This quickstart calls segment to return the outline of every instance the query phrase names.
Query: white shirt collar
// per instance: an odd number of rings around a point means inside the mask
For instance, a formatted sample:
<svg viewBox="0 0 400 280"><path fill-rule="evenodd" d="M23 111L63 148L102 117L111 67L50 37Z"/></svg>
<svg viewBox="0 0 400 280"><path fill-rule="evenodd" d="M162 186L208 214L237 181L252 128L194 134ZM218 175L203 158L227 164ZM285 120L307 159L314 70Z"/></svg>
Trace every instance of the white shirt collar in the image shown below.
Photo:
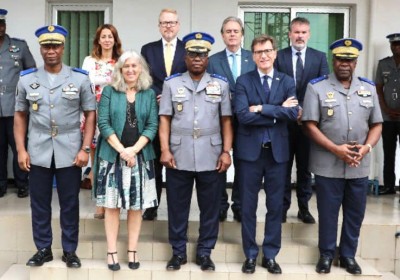
<svg viewBox="0 0 400 280"><path fill-rule="evenodd" d="M230 50L226 48L225 50L226 50L227 57L228 57L232 54L236 54L237 56L241 56L241 48L239 48L237 52L234 53L230 51Z"/></svg>
<svg viewBox="0 0 400 280"><path fill-rule="evenodd" d="M175 47L177 43L177 37L174 38L174 39L169 42L173 48L174 47ZM163 37L162 40L163 47L166 47L167 42Z"/></svg>
<svg viewBox="0 0 400 280"><path fill-rule="evenodd" d="M296 53L300 51L296 50L292 45L291 47L293 57L294 56L296 56ZM299 52L301 52L301 56L304 57L306 52L307 47L305 47Z"/></svg>
<svg viewBox="0 0 400 280"><path fill-rule="evenodd" d="M262 72L257 68L258 74L259 72L260 79L264 79L263 78L266 74L272 81L274 74L274 68L272 68L272 69L269 73L265 74Z"/></svg>

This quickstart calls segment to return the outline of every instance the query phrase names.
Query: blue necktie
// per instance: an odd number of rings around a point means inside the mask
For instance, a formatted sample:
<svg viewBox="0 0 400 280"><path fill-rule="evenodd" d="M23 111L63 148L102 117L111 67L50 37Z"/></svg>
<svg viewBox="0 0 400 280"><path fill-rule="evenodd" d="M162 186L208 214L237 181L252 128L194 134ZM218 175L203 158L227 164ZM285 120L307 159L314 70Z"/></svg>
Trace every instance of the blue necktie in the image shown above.
<svg viewBox="0 0 400 280"><path fill-rule="evenodd" d="M268 82L268 76L266 75L264 76L263 77L263 84L262 84L267 103L269 102L270 94L270 88ZM263 144L270 142L271 142L271 140L269 130L267 127L264 132L263 139Z"/></svg>
<svg viewBox="0 0 400 280"><path fill-rule="evenodd" d="M297 57L296 68L296 87L298 90L300 86L302 81L303 73L304 70L303 63L301 56L301 52L296 52Z"/></svg>
<svg viewBox="0 0 400 280"><path fill-rule="evenodd" d="M232 58L232 62L231 69L234 80L236 81L236 80L238 76L238 71L237 67L236 54L232 54L230 55Z"/></svg>

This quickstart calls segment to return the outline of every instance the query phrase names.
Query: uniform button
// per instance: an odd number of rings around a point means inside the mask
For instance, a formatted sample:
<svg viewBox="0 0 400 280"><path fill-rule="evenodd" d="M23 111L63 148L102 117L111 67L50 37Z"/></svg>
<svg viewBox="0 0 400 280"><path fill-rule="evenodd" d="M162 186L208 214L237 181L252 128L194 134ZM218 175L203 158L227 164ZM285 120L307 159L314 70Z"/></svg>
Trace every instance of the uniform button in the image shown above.
<svg viewBox="0 0 400 280"><path fill-rule="evenodd" d="M199 123L197 122L199 121L195 120L194 123L196 125Z"/></svg>
<svg viewBox="0 0 400 280"><path fill-rule="evenodd" d="M349 130L352 130L352 127L350 127Z"/></svg>
<svg viewBox="0 0 400 280"><path fill-rule="evenodd" d="M0 78L0 82L3 82L2 78L1 80Z"/></svg>
<svg viewBox="0 0 400 280"><path fill-rule="evenodd" d="M51 90L50 92L51 94L54 93L54 90Z"/></svg>
<svg viewBox="0 0 400 280"><path fill-rule="evenodd" d="M55 124L55 120L50 121L54 124Z"/></svg>
<svg viewBox="0 0 400 280"><path fill-rule="evenodd" d="M195 112L199 112L197 111L199 110L197 106L194 107Z"/></svg>
<svg viewBox="0 0 400 280"><path fill-rule="evenodd" d="M347 100L350 100L350 97L347 97Z"/></svg>
<svg viewBox="0 0 400 280"><path fill-rule="evenodd" d="M0 65L0 69L3 69L2 65L1 67Z"/></svg>
<svg viewBox="0 0 400 280"><path fill-rule="evenodd" d="M3 96L3 93L0 93L1 96Z"/></svg>
<svg viewBox="0 0 400 280"><path fill-rule="evenodd" d="M352 112L348 112L349 115L352 115Z"/></svg>
<svg viewBox="0 0 400 280"><path fill-rule="evenodd" d="M52 104L51 103L50 108L54 108L54 105Z"/></svg>

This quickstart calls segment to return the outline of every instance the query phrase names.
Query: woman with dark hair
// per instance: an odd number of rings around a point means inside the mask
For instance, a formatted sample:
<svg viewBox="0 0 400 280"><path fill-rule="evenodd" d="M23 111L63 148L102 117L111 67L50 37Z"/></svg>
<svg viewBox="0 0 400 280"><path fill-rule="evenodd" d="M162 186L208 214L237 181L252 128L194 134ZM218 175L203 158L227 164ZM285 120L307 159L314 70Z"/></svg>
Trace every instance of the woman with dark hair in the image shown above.
<svg viewBox="0 0 400 280"><path fill-rule="evenodd" d="M97 206L105 207L105 229L107 241L107 258L108 268L114 271L120 269L116 247L119 228L121 208L127 210L128 245L127 250L130 269L135 269L139 268L137 253L138 240L142 221L142 210L158 205L155 185L154 166L153 162L155 155L151 142L157 134L158 124L158 110L154 91L150 88L152 81L147 64L141 55L133 51L129 51L122 54L115 66L111 84L104 88L98 108L98 125L100 133L95 159L94 170L94 184L93 189L97 202Z"/></svg>
<svg viewBox="0 0 400 280"><path fill-rule="evenodd" d="M93 43L91 54L85 58L82 67L85 70L89 72L89 77L94 86L97 102L99 102L103 88L111 82L114 65L122 53L121 42L116 28L110 24L104 24L97 28ZM91 189L93 173L91 171L82 182L81 187L85 189ZM91 147L91 161L93 165L94 153L96 147L97 139L99 132L97 128ZM100 208L97 208L94 217L98 219L104 219L104 209ZM84 119L82 125L82 129L84 129Z"/></svg>

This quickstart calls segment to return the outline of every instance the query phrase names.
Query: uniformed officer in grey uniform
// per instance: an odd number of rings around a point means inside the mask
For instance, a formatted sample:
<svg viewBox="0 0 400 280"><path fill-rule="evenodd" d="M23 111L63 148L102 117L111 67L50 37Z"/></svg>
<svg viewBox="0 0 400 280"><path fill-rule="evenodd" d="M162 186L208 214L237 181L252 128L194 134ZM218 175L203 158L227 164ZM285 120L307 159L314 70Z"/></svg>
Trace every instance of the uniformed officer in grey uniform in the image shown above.
<svg viewBox="0 0 400 280"><path fill-rule="evenodd" d="M362 45L358 40L346 38L333 42L330 47L333 54L333 73L313 80L308 84L304 102L302 119L307 133L311 137L310 161L309 168L315 175L315 179L319 220L319 244L320 258L316 268L317 273L329 273L336 246L338 218L341 205L343 212L343 221L339 246L340 266L345 268L350 274L361 274L361 269L354 258L357 249L359 234L365 211L370 159L370 152L381 136L382 118L374 83L364 78L354 76L354 72Z"/></svg>
<svg viewBox="0 0 400 280"><path fill-rule="evenodd" d="M226 171L231 164L230 151L232 143L231 105L230 101L229 86L225 78L207 73L208 53L214 40L209 34L198 32L188 34L183 39L186 51L185 61L188 71L182 74L175 74L166 79L164 83L160 105L160 127L159 131L161 147L161 162L166 168L166 183L168 210L169 240L173 250L173 256L167 264L167 270L178 270L182 264L187 263L187 233L189 212L194 181L196 182L197 198L200 210L200 220L199 237L197 243L196 262L202 270L215 270L215 266L210 257L211 251L214 247L218 236L219 224L219 205L222 191L218 173Z"/></svg>
<svg viewBox="0 0 400 280"><path fill-rule="evenodd" d="M35 62L26 42L22 39L12 38L6 33L6 20L7 10L0 9L0 197L5 195L7 188L7 169L8 147L9 145L13 153L13 168L14 178L18 191L18 197L24 197L28 196L28 173L21 170L18 165L16 148L14 139L13 130L15 99L16 86L19 79L19 75L20 71L31 68L36 66Z"/></svg>
<svg viewBox="0 0 400 280"><path fill-rule="evenodd" d="M18 155L18 161L21 169L31 172L29 182L31 202L33 239L38 250L27 263L28 266L41 266L45 262L53 260L51 248L52 244L51 215L52 187L53 177L56 177L58 195L60 206L60 221L62 232L63 260L67 266L77 268L81 266L80 260L75 252L77 248L79 229L79 196L81 173L81 168L87 164L90 151L90 144L94 135L96 102L87 73L81 69L68 67L62 63L65 38L68 32L63 26L50 25L38 29L35 34L38 38L40 46L40 51L44 61L44 66L23 71L18 86L16 99L14 132ZM83 140L80 130L80 115L83 110L86 120L86 125ZM28 125L28 150L25 149L25 136Z"/></svg>
<svg viewBox="0 0 400 280"><path fill-rule="evenodd" d="M391 49L393 56L387 57L379 61L376 73L375 82L384 121L382 129L382 139L384 155L383 176L384 188L379 194L395 194L395 180L396 182L395 165L396 149L400 136L400 33L394 33L385 37L389 39Z"/></svg>

